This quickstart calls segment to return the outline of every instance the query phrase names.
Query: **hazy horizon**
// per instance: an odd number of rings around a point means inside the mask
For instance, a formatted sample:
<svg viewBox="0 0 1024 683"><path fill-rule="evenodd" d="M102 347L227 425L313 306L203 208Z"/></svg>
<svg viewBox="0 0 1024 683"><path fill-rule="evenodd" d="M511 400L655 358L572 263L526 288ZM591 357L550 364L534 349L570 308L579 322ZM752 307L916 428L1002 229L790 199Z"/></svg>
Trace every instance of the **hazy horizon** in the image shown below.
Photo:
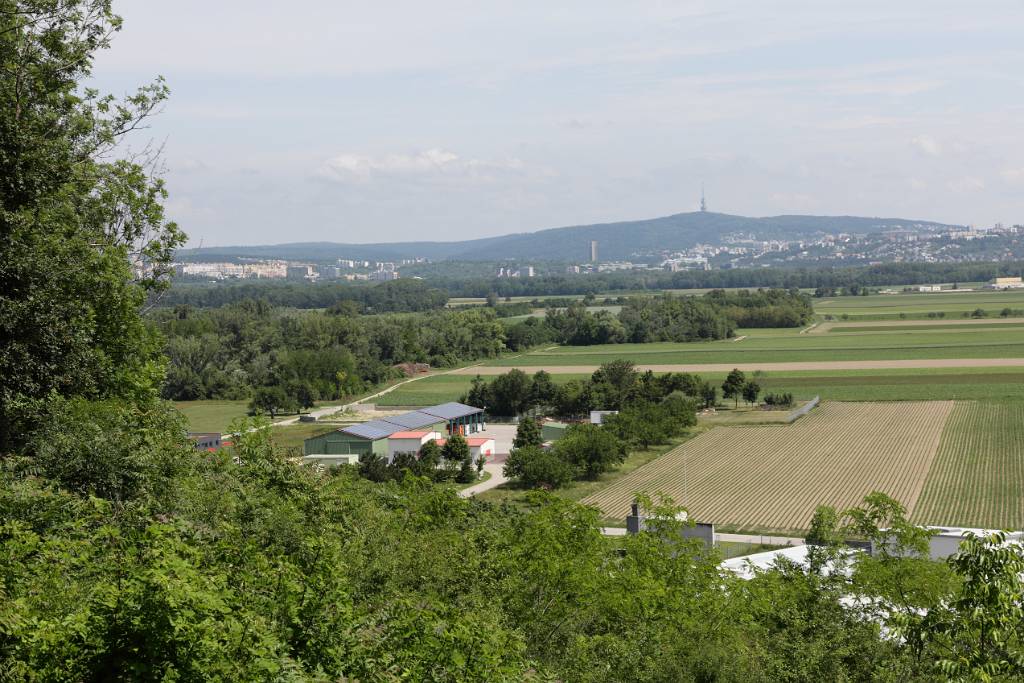
<svg viewBox="0 0 1024 683"><path fill-rule="evenodd" d="M114 3L125 25L95 66L95 86L119 95L164 74L173 94L148 133L165 147L170 215L190 236L190 247L329 241L359 243L462 240L558 227L650 218L696 210L704 182L710 211L748 216L795 214L876 216L981 225L1024 222L1019 196L1024 187L1024 140L1021 135L1024 5L1006 0L975 8L952 2L862 3L830 7L817 3L689 2L635 8L612 3L520 4L508 9L449 2L374 6L312 1L301 15L283 6L227 1L210 5L188 0L169 6L132 0Z"/></svg>

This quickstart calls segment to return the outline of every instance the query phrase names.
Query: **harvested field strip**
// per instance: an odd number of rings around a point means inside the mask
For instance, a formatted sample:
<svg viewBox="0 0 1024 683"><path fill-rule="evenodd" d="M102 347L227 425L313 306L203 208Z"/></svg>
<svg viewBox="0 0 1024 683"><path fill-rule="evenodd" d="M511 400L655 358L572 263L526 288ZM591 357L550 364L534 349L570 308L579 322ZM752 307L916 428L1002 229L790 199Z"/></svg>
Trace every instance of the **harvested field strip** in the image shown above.
<svg viewBox="0 0 1024 683"><path fill-rule="evenodd" d="M1019 529L1024 527L1024 403L965 402L958 405L947 423L936 458L911 520L925 524L976 527Z"/></svg>
<svg viewBox="0 0 1024 683"><path fill-rule="evenodd" d="M623 518L636 491L663 492L687 507L696 519L739 529L805 529L817 505L826 504L842 509L858 504L865 495L875 490L884 491L913 510L938 447L941 432L954 403L947 401L894 403L825 403L805 418L789 426L765 427L726 427L710 430L580 502L598 506L609 519Z"/></svg>

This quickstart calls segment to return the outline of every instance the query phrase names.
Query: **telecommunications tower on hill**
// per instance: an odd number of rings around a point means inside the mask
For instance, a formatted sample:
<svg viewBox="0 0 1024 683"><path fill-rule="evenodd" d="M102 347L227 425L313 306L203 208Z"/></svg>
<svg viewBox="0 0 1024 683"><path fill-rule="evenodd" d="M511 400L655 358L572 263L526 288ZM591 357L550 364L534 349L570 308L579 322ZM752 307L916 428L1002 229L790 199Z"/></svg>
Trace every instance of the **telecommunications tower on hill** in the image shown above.
<svg viewBox="0 0 1024 683"><path fill-rule="evenodd" d="M704 184L702 181L701 197L700 208L700 212L705 213L707 212L707 208L705 196Z"/></svg>

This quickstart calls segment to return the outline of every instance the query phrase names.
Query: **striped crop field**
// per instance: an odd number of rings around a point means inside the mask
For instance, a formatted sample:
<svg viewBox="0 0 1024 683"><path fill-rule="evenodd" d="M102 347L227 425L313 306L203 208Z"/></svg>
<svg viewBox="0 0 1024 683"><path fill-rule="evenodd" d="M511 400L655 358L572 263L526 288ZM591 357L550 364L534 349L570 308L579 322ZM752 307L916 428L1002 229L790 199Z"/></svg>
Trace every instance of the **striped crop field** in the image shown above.
<svg viewBox="0 0 1024 683"><path fill-rule="evenodd" d="M1024 528L1024 402L963 402L957 404L946 425L939 449L912 518L914 522L936 525L1016 529Z"/></svg>
<svg viewBox="0 0 1024 683"><path fill-rule="evenodd" d="M882 491L914 510L939 447L945 424L955 405L951 400L861 403L826 402L803 419L785 426L719 427L706 432L580 501L600 508L608 519L624 519L636 492L665 493L687 508L695 520L740 530L806 530L817 505L831 505L841 510L860 504L864 496L873 491Z"/></svg>

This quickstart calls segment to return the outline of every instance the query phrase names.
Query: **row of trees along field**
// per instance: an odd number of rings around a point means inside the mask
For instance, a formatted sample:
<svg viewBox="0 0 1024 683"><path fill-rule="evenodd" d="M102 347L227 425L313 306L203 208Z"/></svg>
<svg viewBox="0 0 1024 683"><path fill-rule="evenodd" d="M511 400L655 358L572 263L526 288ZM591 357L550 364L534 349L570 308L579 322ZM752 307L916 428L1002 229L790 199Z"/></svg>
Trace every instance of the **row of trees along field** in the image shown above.
<svg viewBox="0 0 1024 683"><path fill-rule="evenodd" d="M0 6L0 132L0 371L0 677L7 681L228 680L492 681L1019 680L1024 673L1021 556L992 542L973 542L949 565L901 557L905 537L878 528L905 529L901 511L875 499L846 515L855 533L882 540L882 556L857 559L851 572L826 570L828 558L843 559L838 524L816 523L823 561L806 570L786 563L744 582L720 571L718 554L678 540L673 506L647 506L665 520L664 532L611 541L600 534L596 510L540 493L519 509L459 498L453 490L410 475L398 482L372 483L343 468L332 473L298 466L275 449L266 422L238 422L231 450L200 453L186 439L183 417L158 398L165 365L159 333L145 324L139 312L182 235L161 214L162 187L149 169L123 159L113 146L146 119L167 95L161 83L119 102L83 89L95 54L122 25L104 0L21 0ZM153 270L135 281L130 265L141 252Z"/></svg>
<svg viewBox="0 0 1024 683"><path fill-rule="evenodd" d="M462 402L486 408L490 415L508 417L523 415L549 415L560 418L573 419L584 417L592 410L618 410L633 403L656 402L675 392L694 399L703 407L715 405L718 393L715 386L695 375L687 373L667 373L656 375L651 371L638 372L633 361L619 359L603 365L585 380L573 380L561 385L554 384L549 373L541 370L530 376L518 369L513 369L488 381L477 375L472 381L470 390L460 398Z"/></svg>
<svg viewBox="0 0 1024 683"><path fill-rule="evenodd" d="M572 345L582 345L668 341L681 342L723 339L732 336L736 327L795 327L807 324L814 315L810 297L795 290L769 290L728 292L716 290L699 297L683 297L666 294L654 297L631 297L625 300L617 315L605 310L589 311L582 302L574 302L564 309L547 308L544 318L530 318L507 325L507 345L515 351L546 343L562 343Z"/></svg>

